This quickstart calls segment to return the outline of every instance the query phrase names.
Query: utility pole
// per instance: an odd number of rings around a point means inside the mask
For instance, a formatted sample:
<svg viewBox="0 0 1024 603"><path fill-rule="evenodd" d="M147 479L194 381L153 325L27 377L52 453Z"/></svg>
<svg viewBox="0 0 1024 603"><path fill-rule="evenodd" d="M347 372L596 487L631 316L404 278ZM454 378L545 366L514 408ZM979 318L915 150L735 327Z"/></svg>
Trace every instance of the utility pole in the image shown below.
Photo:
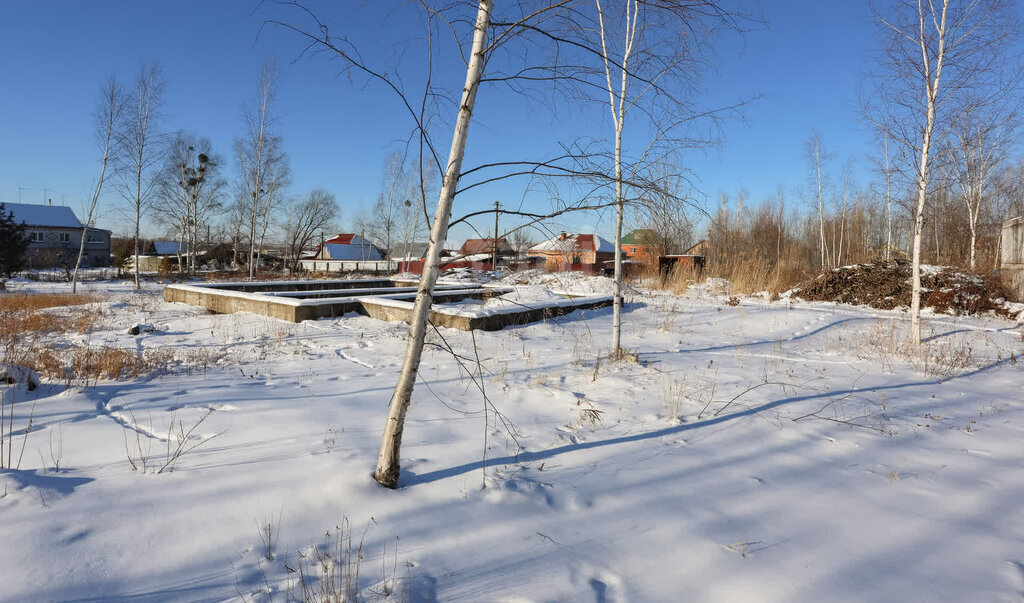
<svg viewBox="0 0 1024 603"><path fill-rule="evenodd" d="M18 189L19 197L19 204L22 203L22 192L28 188L24 187L20 187L19 185Z"/></svg>
<svg viewBox="0 0 1024 603"><path fill-rule="evenodd" d="M411 200L407 199L404 202L406 210L405 214L405 241L406 243L404 253L405 268L403 270L400 266L400 271L404 272L408 272L410 260L411 260L411 250L410 252L412 234L410 228L410 219L409 217L411 205Z"/></svg>
<svg viewBox="0 0 1024 603"><path fill-rule="evenodd" d="M496 279L498 276L498 223L500 202L496 201L494 202L495 210L495 216L494 237L492 240L492 270Z"/></svg>

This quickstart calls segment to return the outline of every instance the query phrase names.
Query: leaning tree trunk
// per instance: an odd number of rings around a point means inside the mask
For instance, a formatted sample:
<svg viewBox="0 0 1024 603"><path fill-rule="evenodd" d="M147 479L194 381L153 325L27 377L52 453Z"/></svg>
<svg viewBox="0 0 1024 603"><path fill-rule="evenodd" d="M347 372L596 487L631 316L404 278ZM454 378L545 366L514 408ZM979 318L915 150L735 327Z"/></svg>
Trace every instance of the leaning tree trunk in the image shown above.
<svg viewBox="0 0 1024 603"><path fill-rule="evenodd" d="M384 487L397 488L400 472L399 456L404 425L423 349L434 287L439 273L441 249L446 239L451 210L459 177L475 100L482 73L484 52L494 0L480 0L472 45L472 52L467 68L466 80L455 125L447 168L444 175L424 267L410 323L410 336L402 369L391 400L374 479Z"/></svg>
<svg viewBox="0 0 1024 603"><path fill-rule="evenodd" d="M94 196L92 200L82 234L78 253L72 279L72 293L77 292L77 278L84 254L84 249L87 239L89 228L94 216L96 206L103 186L109 155L109 141L108 148L105 152L100 176Z"/></svg>

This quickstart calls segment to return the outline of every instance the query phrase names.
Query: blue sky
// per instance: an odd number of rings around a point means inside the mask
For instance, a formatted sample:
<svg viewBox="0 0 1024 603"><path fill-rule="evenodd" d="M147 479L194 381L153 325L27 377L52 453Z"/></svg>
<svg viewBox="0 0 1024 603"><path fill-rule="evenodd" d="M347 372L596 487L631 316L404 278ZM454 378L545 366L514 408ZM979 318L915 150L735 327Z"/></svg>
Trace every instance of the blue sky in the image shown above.
<svg viewBox="0 0 1024 603"><path fill-rule="evenodd" d="M384 159L412 129L396 99L379 85L338 75L339 64L322 55L299 56L302 44L297 35L277 27L261 27L264 18L283 14L279 7L253 2L142 2L105 0L7 1L0 3L0 81L0 201L42 202L48 197L80 212L98 176L99 162L91 118L101 84L112 73L129 85L143 60L158 61L167 80L163 128L187 130L210 138L226 164L225 176L233 179L232 144L243 131L240 106L254 98L260 67L267 58L279 65L279 131L291 160L293 195L321 186L337 194L345 226L361 208L369 208L380 189ZM861 184L870 178L869 154L874 152L873 139L856 114L857 91L867 70L874 38L866 1L772 0L762 3L768 27L719 39L715 70L704 73L701 100L707 106L720 106L761 95L744 109L744 118L726 122L723 143L716 149L682 155L712 206L717 195L746 189L755 203L784 185L789 206L799 203L809 175L803 146L813 130L819 131L826 149L834 153L833 171L851 159ZM609 136L607 106L551 113L542 103L487 86L481 90L469 140L467 166L479 161L543 156L554 151L556 140L575 135ZM345 31L367 56L380 56L384 68L415 56L422 44L416 20L398 8L407 3L315 2L311 5L338 33ZM544 206L543 192L525 193L527 182L518 179L469 193L457 200L456 215L490 206L497 199L507 205ZM99 225L126 234L129 220L117 212L118 196L108 187ZM613 228L610 214L566 218L564 226L608 236ZM439 72L439 81L460 87L464 70L450 59ZM456 228L450 241L472 236L470 228ZM440 135L437 141L446 153L450 135ZM415 89L414 74L405 81Z"/></svg>

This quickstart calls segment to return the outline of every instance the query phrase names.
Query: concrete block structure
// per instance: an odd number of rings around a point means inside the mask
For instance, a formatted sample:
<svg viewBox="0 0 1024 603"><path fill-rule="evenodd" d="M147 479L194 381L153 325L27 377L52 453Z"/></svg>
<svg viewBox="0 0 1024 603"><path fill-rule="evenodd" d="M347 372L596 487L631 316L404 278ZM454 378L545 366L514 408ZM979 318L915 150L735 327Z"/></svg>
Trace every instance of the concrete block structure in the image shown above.
<svg viewBox="0 0 1024 603"><path fill-rule="evenodd" d="M1024 300L1024 215L1003 223L1001 237L1001 264L1000 273L1004 285L1016 293L1018 300Z"/></svg>

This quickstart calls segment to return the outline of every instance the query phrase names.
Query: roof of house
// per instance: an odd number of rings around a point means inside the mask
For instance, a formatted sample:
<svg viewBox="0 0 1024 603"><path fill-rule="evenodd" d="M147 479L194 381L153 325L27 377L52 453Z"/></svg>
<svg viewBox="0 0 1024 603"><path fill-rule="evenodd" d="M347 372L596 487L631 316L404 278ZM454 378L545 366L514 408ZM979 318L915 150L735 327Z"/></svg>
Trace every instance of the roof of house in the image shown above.
<svg viewBox="0 0 1024 603"><path fill-rule="evenodd" d="M481 253L493 253L493 238L483 238L481 239L467 239L458 252L464 255L469 255ZM498 238L498 249L499 253L508 253L514 251L509 242L504 238Z"/></svg>
<svg viewBox="0 0 1024 603"><path fill-rule="evenodd" d="M636 229L621 238L621 244L630 245L653 245L657 239L657 235L654 230L648 229Z"/></svg>
<svg viewBox="0 0 1024 603"><path fill-rule="evenodd" d="M83 224L78 220L71 208L64 206L12 203L4 203L4 211L12 213L14 222L19 224L23 222L28 226L40 226L64 228L84 228Z"/></svg>
<svg viewBox="0 0 1024 603"><path fill-rule="evenodd" d="M395 244L390 253L392 259L416 259L424 257L430 243L412 242L407 244L403 242Z"/></svg>
<svg viewBox="0 0 1024 603"><path fill-rule="evenodd" d="M366 241L364 239L355 234L347 233L342 233L324 241L324 243L348 245L355 244L359 244Z"/></svg>
<svg viewBox="0 0 1024 603"><path fill-rule="evenodd" d="M563 233L565 236L564 240L561 234L530 248L530 251L545 251L570 252L578 250L614 253L616 248L612 243L603 239L597 235L589 234L567 234Z"/></svg>
<svg viewBox="0 0 1024 603"><path fill-rule="evenodd" d="M164 255L176 255L179 253L180 245L179 241L153 241L153 246L155 254L163 256Z"/></svg>
<svg viewBox="0 0 1024 603"><path fill-rule="evenodd" d="M690 255L703 256L707 251L709 246L709 242L705 239L703 239L697 243L684 251L680 255Z"/></svg>
<svg viewBox="0 0 1024 603"><path fill-rule="evenodd" d="M351 244L325 243L326 257L321 259L355 261L379 261L385 259L377 248L364 240L362 244Z"/></svg>

